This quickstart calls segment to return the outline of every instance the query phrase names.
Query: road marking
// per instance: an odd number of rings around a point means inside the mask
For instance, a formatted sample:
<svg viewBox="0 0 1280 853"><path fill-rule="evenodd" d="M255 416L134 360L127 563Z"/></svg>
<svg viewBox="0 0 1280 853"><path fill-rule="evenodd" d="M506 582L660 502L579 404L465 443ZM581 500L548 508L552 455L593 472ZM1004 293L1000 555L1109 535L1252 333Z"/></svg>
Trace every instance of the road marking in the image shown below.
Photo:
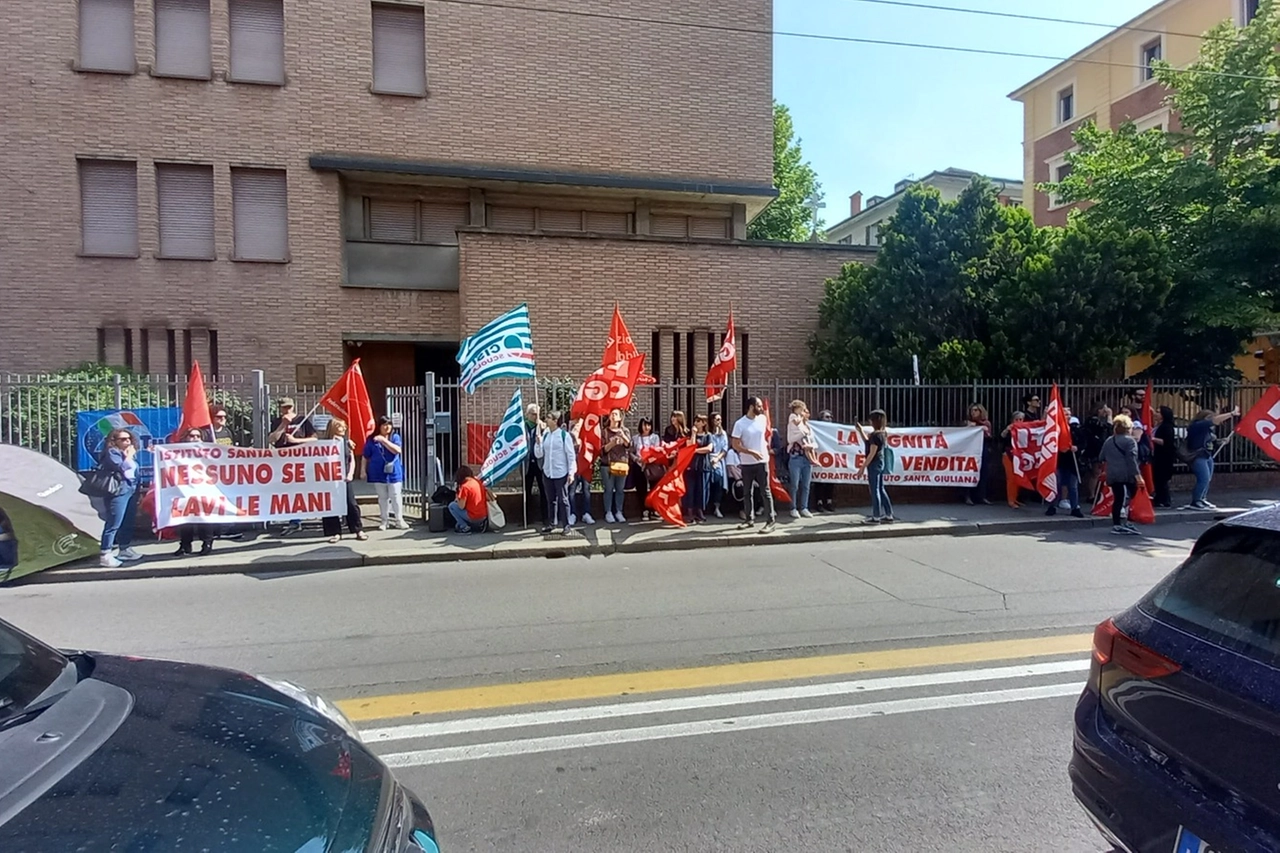
<svg viewBox="0 0 1280 853"><path fill-rule="evenodd" d="M344 700L336 703L351 720L359 722L454 712L616 697L626 695L709 689L738 685L937 666L950 666L1083 653L1091 648L1092 634L1075 634L1025 639L956 644L689 668L616 674L486 686Z"/></svg>
<svg viewBox="0 0 1280 853"><path fill-rule="evenodd" d="M390 767L409 767L612 745L848 720L917 712L1020 702L1061 697L1077 694L1084 688L1084 682L918 698L678 723L420 750L382 755L382 760Z"/></svg>
<svg viewBox="0 0 1280 853"><path fill-rule="evenodd" d="M684 711L872 692L1032 677L1086 671L1090 665L1088 658L1044 663L970 670L962 670L734 692L501 715L361 730L361 738L368 744L460 734Z"/></svg>

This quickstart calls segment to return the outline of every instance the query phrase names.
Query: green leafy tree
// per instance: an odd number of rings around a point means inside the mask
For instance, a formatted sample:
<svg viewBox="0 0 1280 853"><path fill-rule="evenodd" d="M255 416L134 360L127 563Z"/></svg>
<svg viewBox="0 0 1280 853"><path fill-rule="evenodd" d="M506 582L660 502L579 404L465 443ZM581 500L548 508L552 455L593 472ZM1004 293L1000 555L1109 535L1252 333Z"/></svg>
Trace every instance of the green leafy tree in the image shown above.
<svg viewBox="0 0 1280 853"><path fill-rule="evenodd" d="M1280 140L1274 123L1280 98L1280 25L1273 0L1264 0L1257 17L1242 30L1228 20L1205 35L1198 60L1182 71L1157 63L1154 76L1170 91L1169 102L1182 127L1177 132L1137 131L1132 122L1107 132L1089 123L1076 132L1077 151L1068 156L1073 171L1061 184L1041 186L1066 201L1088 204L1076 217L1106 232L1146 228L1166 250L1174 285L1159 316L1143 316L1140 321L1153 326L1152 350L1160 355L1150 372L1162 377L1211 381L1238 375L1232 363L1243 342L1262 329L1273 328L1280 305Z"/></svg>
<svg viewBox="0 0 1280 853"><path fill-rule="evenodd" d="M793 242L804 242L814 235L814 215L808 201L814 197L821 198L820 187L815 170L804 159L799 140L795 138L794 124L787 106L775 102L773 109L774 147L773 182L779 194L748 226L748 239Z"/></svg>

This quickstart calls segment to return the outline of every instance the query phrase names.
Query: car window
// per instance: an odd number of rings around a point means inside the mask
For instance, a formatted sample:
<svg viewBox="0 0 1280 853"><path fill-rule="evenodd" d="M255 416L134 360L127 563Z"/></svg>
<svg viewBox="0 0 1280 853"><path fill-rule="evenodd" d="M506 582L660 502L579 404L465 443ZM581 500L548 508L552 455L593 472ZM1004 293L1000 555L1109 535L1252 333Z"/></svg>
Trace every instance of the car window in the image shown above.
<svg viewBox="0 0 1280 853"><path fill-rule="evenodd" d="M1139 607L1154 616L1167 618L1193 633L1251 656L1269 665L1280 665L1280 536L1269 532L1246 528L1226 528L1205 546L1193 553L1184 564L1152 591Z"/></svg>
<svg viewBox="0 0 1280 853"><path fill-rule="evenodd" d="M0 622L0 726L14 716L21 714L32 701L40 697L59 677L67 666L67 659L56 651L4 622Z"/></svg>

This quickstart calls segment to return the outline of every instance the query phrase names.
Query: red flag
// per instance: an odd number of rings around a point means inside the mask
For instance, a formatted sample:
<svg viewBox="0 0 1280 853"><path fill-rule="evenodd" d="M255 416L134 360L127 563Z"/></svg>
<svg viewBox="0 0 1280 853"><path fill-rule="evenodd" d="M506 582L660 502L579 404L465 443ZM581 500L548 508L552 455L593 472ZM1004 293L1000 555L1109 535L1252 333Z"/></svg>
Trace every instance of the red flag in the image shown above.
<svg viewBox="0 0 1280 853"><path fill-rule="evenodd" d="M325 394L320 400L320 404L333 415L347 421L349 428L349 436L355 444L355 453L362 453L366 438L372 434L376 428L376 422L366 384L357 357L344 374Z"/></svg>
<svg viewBox="0 0 1280 853"><path fill-rule="evenodd" d="M615 309L601 364L607 366L638 357L640 354L621 315L618 307L615 303ZM641 372L635 384L656 384L657 380L653 377Z"/></svg>
<svg viewBox="0 0 1280 853"><path fill-rule="evenodd" d="M696 445L686 444L677 454L675 463L654 487L646 499L646 506L665 520L676 526L685 527L681 507L681 501L687 490L684 474L696 454Z"/></svg>
<svg viewBox="0 0 1280 853"><path fill-rule="evenodd" d="M625 410L630 408L635 389L643 370L644 355L638 355L623 361L600 367L590 375L580 388L571 406L570 415L571 419L580 419L592 414L603 417L616 407Z"/></svg>
<svg viewBox="0 0 1280 853"><path fill-rule="evenodd" d="M768 458L768 465L770 489L776 501L790 504L790 495L786 488L781 484L776 472L776 457L772 450L773 429L768 401L764 401L764 414L766 418L766 438Z"/></svg>
<svg viewBox="0 0 1280 853"><path fill-rule="evenodd" d="M577 426L577 437L580 444L578 455L578 474L589 483L593 477L594 466L602 451L602 441L600 431L601 416L593 412L588 414L580 420Z"/></svg>
<svg viewBox="0 0 1280 853"><path fill-rule="evenodd" d="M467 423L467 464L471 466L481 466L487 458L500 424L487 424Z"/></svg>
<svg viewBox="0 0 1280 853"><path fill-rule="evenodd" d="M1037 490L1046 500L1055 501L1058 497L1058 482L1057 471L1062 427L1065 422L1058 386L1053 384L1049 403L1045 413L1044 429L1039 452L1037 456ZM1069 431L1067 441L1070 448Z"/></svg>
<svg viewBox="0 0 1280 853"><path fill-rule="evenodd" d="M1014 473L1020 489L1035 490L1039 469L1039 456L1045 425L1045 421L1024 421L1010 425L1010 435L1012 451L1011 460Z"/></svg>
<svg viewBox="0 0 1280 853"><path fill-rule="evenodd" d="M173 435L174 439L181 440L189 429L204 429L212 427L209 402L207 398L203 376L199 364L195 362L190 373L180 422L177 430Z"/></svg>
<svg viewBox="0 0 1280 853"><path fill-rule="evenodd" d="M641 448L640 455L640 460L643 465L656 464L667 465L683 444L679 441Z"/></svg>
<svg viewBox="0 0 1280 853"><path fill-rule="evenodd" d="M720 400L725 392L727 378L736 368L736 346L732 311L730 311L726 334L723 343L715 360L708 371L705 378L706 394L706 402L711 403Z"/></svg>
<svg viewBox="0 0 1280 853"><path fill-rule="evenodd" d="M1272 385L1261 397L1258 403L1249 410L1239 422L1236 431L1253 442L1269 456L1276 461L1280 461L1280 386Z"/></svg>

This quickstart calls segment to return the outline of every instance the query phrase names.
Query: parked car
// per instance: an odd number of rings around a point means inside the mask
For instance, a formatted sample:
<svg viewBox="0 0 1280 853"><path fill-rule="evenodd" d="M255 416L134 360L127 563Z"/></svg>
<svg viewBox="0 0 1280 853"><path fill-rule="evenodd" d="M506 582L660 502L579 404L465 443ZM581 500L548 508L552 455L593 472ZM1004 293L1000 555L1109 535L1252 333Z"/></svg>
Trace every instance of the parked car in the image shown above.
<svg viewBox="0 0 1280 853"><path fill-rule="evenodd" d="M1132 608L1100 624L1095 632L1091 675L1076 709L1074 747L1069 773L1075 795L1108 841L1128 853L1273 853L1280 850L1280 620L1280 507L1279 503L1218 524L1201 535L1187 560Z"/></svg>
<svg viewBox="0 0 1280 853"><path fill-rule="evenodd" d="M211 667L84 652L60 652L0 620L0 850L21 853L88 851L229 851L439 853L428 811L361 742L353 725L327 700L292 684Z"/></svg>

